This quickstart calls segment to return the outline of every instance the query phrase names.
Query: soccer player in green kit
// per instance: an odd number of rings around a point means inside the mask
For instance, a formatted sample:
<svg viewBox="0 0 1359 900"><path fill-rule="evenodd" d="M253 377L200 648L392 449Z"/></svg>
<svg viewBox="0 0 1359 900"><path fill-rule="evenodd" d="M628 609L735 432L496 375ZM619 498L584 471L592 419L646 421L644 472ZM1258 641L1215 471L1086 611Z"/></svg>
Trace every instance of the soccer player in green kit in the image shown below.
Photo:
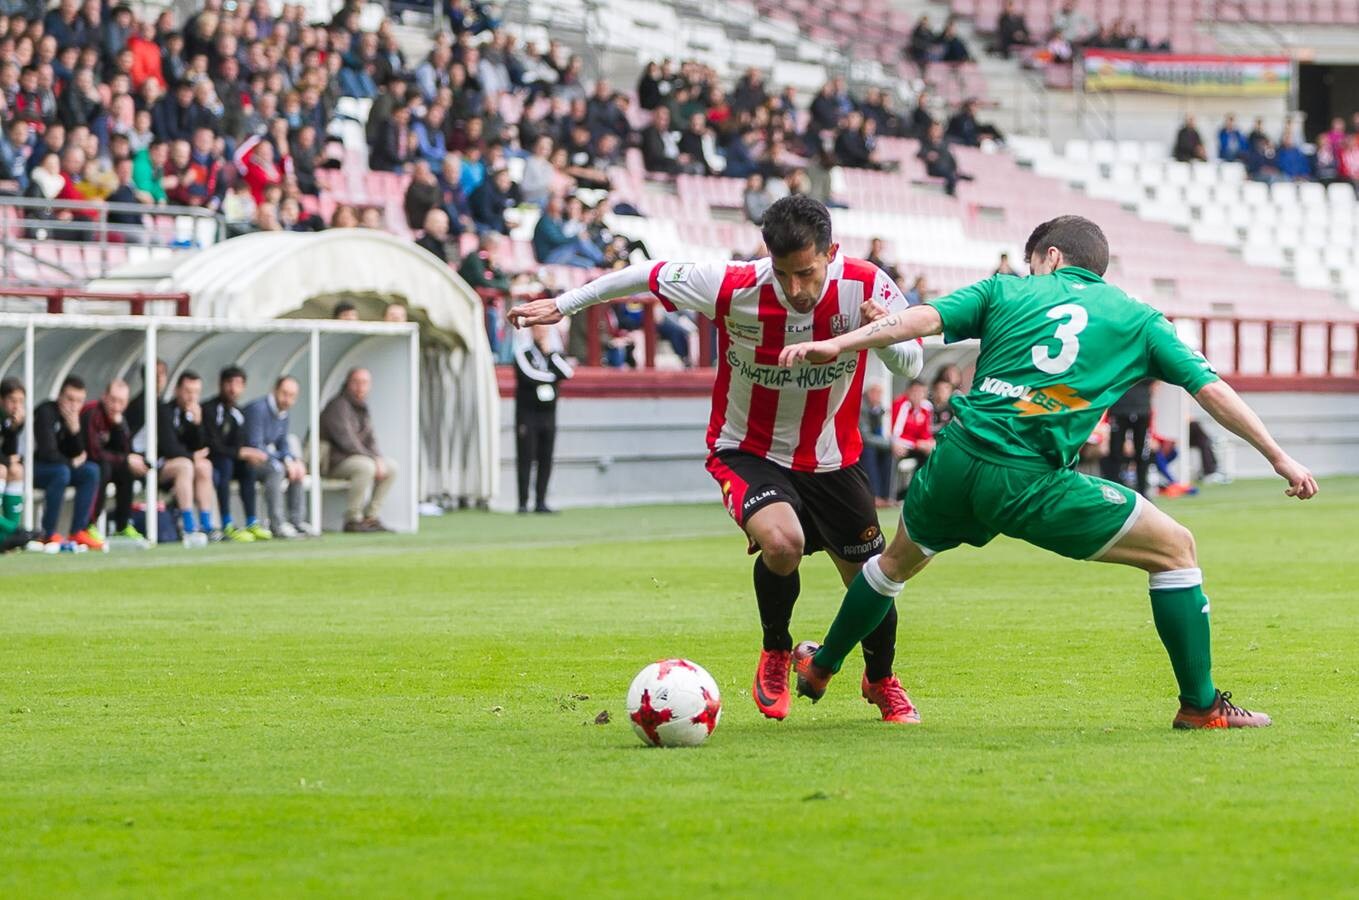
<svg viewBox="0 0 1359 900"><path fill-rule="evenodd" d="M1109 258L1107 239L1096 224L1078 216L1061 216L1035 228L1025 248L1031 276L998 275L830 340L794 344L782 350L781 364L829 362L841 354L943 332L946 342L979 338L981 347L971 393L953 401L955 420L940 433L935 451L910 484L896 537L882 555L869 559L850 587L822 645L804 641L793 651L799 693L818 701L849 651L878 624L906 583L938 553L966 543L981 547L1000 532L1071 558L1124 564L1148 571L1154 624L1168 653L1179 686L1180 708L1172 723L1177 729L1269 726L1269 716L1241 708L1215 687L1211 673L1209 611L1191 532L1127 487L1073 469L1079 448L1107 408L1135 383L1148 376L1184 387L1216 421L1260 451L1288 484L1286 495L1305 500L1318 493L1314 476L1280 448L1258 417L1200 354L1183 344L1164 315L1102 280Z"/></svg>

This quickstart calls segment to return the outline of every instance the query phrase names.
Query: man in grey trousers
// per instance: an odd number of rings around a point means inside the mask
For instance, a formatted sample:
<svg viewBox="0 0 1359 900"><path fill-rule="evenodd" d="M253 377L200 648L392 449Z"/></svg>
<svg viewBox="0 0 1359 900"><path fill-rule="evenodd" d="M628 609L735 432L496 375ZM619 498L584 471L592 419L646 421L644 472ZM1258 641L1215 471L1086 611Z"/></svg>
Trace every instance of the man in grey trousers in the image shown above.
<svg viewBox="0 0 1359 900"><path fill-rule="evenodd" d="M264 452L267 457L263 463L252 466L255 478L263 483L269 524L274 535L287 539L314 534L312 527L305 519L304 482L307 468L295 455L289 441L289 412L298 398L299 383L289 375L277 379L272 391L244 407L244 444ZM282 512L286 493L287 515Z"/></svg>
<svg viewBox="0 0 1359 900"><path fill-rule="evenodd" d="M379 513L398 473L395 460L380 454L367 402L372 382L371 373L362 367L348 371L343 390L326 405L320 417L320 436L330 446L326 475L348 480L349 488L344 531L366 533L391 531L379 520Z"/></svg>

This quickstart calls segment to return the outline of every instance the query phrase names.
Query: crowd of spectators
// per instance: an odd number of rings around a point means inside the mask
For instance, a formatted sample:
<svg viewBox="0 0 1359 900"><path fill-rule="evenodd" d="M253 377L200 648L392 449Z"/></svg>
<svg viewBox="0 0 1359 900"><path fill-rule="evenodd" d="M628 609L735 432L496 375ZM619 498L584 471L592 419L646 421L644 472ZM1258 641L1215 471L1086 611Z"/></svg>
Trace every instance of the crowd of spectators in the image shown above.
<svg viewBox="0 0 1359 900"><path fill-rule="evenodd" d="M1294 114L1286 116L1276 138L1267 131L1263 119L1256 117L1249 132L1244 132L1232 114L1226 115L1217 132L1216 158L1224 162L1241 162L1251 180L1267 183L1316 181L1324 184L1347 183L1359 189L1359 111L1348 122L1342 117L1333 117L1329 127L1309 141L1305 138L1301 116ZM1194 118L1191 114L1185 118L1176 134L1172 149L1172 158L1184 162L1209 159L1208 148Z"/></svg>
<svg viewBox="0 0 1359 900"><path fill-rule="evenodd" d="M1075 2L1068 0L1053 14L1050 27L1046 33L1039 33L1030 27L1024 15L1013 0L1007 0L998 16L991 33L994 40L988 49L1007 59L1018 52L1029 65L1050 64L1069 64L1082 49L1096 49L1144 52L1169 53L1172 49L1168 39L1156 40L1142 32L1136 19L1131 16L1115 16L1098 22L1077 8Z"/></svg>

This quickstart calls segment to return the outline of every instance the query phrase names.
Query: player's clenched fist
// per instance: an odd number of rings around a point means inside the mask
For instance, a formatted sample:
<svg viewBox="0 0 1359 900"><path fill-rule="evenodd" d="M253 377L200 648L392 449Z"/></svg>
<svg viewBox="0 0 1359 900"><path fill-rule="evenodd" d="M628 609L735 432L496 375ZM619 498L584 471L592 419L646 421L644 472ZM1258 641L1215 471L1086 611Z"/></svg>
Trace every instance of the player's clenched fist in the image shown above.
<svg viewBox="0 0 1359 900"><path fill-rule="evenodd" d="M805 361L816 364L829 362L839 355L838 346L832 341L814 341L801 343L786 347L781 352L779 360L780 365L787 368L793 367Z"/></svg>
<svg viewBox="0 0 1359 900"><path fill-rule="evenodd" d="M1309 499L1317 494L1319 489L1316 480L1309 470L1288 456L1285 456L1274 464L1275 472L1289 482L1289 488L1284 492L1289 496L1304 500Z"/></svg>
<svg viewBox="0 0 1359 900"><path fill-rule="evenodd" d="M507 315L511 324L521 328L540 324L549 325L559 322L563 317L557 306L555 298L544 298L520 305L509 310Z"/></svg>

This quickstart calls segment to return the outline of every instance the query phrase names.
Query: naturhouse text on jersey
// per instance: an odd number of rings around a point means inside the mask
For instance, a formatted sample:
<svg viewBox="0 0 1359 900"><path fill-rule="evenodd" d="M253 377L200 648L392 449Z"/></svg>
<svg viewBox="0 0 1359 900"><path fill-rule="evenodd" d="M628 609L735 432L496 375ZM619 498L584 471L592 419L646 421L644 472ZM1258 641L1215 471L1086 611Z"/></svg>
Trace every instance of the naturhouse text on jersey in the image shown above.
<svg viewBox="0 0 1359 900"><path fill-rule="evenodd" d="M1013 405L1023 416L1044 415L1079 410L1089 407L1090 403L1069 386L1061 384L1036 389L1023 385L1016 385L1001 379L986 376L979 387L980 392L1017 400Z"/></svg>
<svg viewBox="0 0 1359 900"><path fill-rule="evenodd" d="M856 372L859 364L858 354L826 364L805 364L795 369L788 369L777 366L759 364L743 356L734 348L729 348L725 359L733 372L743 379L757 385L773 388L794 388L804 390L815 390L830 387L841 378L852 375Z"/></svg>

